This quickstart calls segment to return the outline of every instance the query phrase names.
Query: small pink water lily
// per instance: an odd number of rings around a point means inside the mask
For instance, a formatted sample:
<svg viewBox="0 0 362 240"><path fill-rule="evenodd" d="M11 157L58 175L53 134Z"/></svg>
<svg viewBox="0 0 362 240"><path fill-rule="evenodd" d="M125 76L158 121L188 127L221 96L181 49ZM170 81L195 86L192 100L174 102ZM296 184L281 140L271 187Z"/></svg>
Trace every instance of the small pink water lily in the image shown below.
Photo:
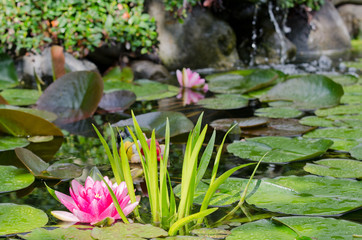
<svg viewBox="0 0 362 240"><path fill-rule="evenodd" d="M179 83L181 87L198 89L202 89L205 92L209 91L208 90L208 86L209 85L205 84L205 79L202 79L198 73L194 72L193 72L188 68L183 68L181 73L180 69L176 71L176 75Z"/></svg>
<svg viewBox="0 0 362 240"><path fill-rule="evenodd" d="M121 218L116 209L112 200L112 198L106 185L103 181L94 181L91 177L87 177L84 187L76 180L71 181L70 193L71 197L55 190L56 195L60 201L70 212L62 211L51 211L52 215L63 221L89 223L93 225L107 218L119 219ZM122 210L126 216L133 211L139 202L131 203L127 188L126 183L122 181L119 185L116 183L112 184L106 175L104 178L115 194Z"/></svg>

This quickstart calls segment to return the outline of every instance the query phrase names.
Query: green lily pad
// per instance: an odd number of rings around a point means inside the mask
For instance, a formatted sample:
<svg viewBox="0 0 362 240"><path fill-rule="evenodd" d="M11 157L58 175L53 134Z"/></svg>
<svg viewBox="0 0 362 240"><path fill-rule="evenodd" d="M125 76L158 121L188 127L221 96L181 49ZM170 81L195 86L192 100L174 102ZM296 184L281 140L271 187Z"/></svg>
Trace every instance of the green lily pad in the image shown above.
<svg viewBox="0 0 362 240"><path fill-rule="evenodd" d="M119 66L112 68L111 70L107 72L107 74L103 76L103 80L106 81L120 81L130 83L133 81L134 77L134 75L132 69L129 67L125 67L121 69Z"/></svg>
<svg viewBox="0 0 362 240"><path fill-rule="evenodd" d="M222 110L233 109L237 109L242 108L248 106L248 99L236 94L220 94L222 95L217 95L212 98L208 98L202 99L196 104L200 105L205 108L209 109Z"/></svg>
<svg viewBox="0 0 362 240"><path fill-rule="evenodd" d="M6 89L1 92L1 94L10 105L14 105L21 106L31 105L36 103L41 94L37 90L29 89Z"/></svg>
<svg viewBox="0 0 362 240"><path fill-rule="evenodd" d="M207 237L219 239L223 239L228 236L231 232L228 230L217 228L201 228L199 229L195 229L191 231L191 234L196 235L202 237Z"/></svg>
<svg viewBox="0 0 362 240"><path fill-rule="evenodd" d="M118 90L127 90L135 93L138 101L147 100L154 100L161 99L174 96L178 94L179 88L171 85L164 84L154 81L143 79L142 80L138 80L131 83L124 82L118 81L108 81L104 83L104 88L105 92L110 92Z"/></svg>
<svg viewBox="0 0 362 240"><path fill-rule="evenodd" d="M362 178L362 162L348 159L325 159L314 162L314 164L308 163L304 166L304 170L308 172L316 175L325 176L329 176L339 178Z"/></svg>
<svg viewBox="0 0 362 240"><path fill-rule="evenodd" d="M244 224L232 230L230 235L225 240L260 240L262 239L279 240L312 239L325 240L333 239L352 240L352 236L362 234L362 225L360 224L344 220L330 218L314 217L301 217L280 217L269 220L264 219L254 222Z"/></svg>
<svg viewBox="0 0 362 240"><path fill-rule="evenodd" d="M0 193L15 191L25 188L29 186L33 183L35 179L33 175L32 175L27 171L23 169L19 169L13 166L0 166Z"/></svg>
<svg viewBox="0 0 362 240"><path fill-rule="evenodd" d="M309 140L304 139L281 137L275 137L272 136L268 137L262 137L250 138L245 141L241 141L232 143L233 144L228 145L227 150L231 153L241 158L245 158L254 161L259 161L264 154L268 153L263 160L264 163L286 163L292 161L304 160L313 158L319 156L325 152L326 152L333 142L330 140L324 140L326 139L307 141Z"/></svg>
<svg viewBox="0 0 362 240"><path fill-rule="evenodd" d="M296 119L272 119L274 118L270 119L266 126L262 126L257 128L251 128L243 129L242 133L244 137L257 136L299 136L304 133L305 133L314 129L315 127L306 126L299 123L300 122Z"/></svg>
<svg viewBox="0 0 362 240"><path fill-rule="evenodd" d="M357 127L357 128L361 127L362 129L362 120L354 119L337 119L335 120L322 117L312 116L308 116L303 118L299 121L302 124L310 126L325 127L348 127L352 128Z"/></svg>
<svg viewBox="0 0 362 240"><path fill-rule="evenodd" d="M347 75L329 75L327 76L333 80L333 81L342 85L343 86L353 85L354 84L358 82L358 77L355 76L350 74L345 74Z"/></svg>
<svg viewBox="0 0 362 240"><path fill-rule="evenodd" d="M16 71L15 66L12 59L8 56L4 54L0 54L0 89L4 89L13 87L19 84L18 79Z"/></svg>
<svg viewBox="0 0 362 240"><path fill-rule="evenodd" d="M250 117L248 118L235 118L219 119L214 121L210 123L210 126L217 130L228 131L228 130L232 125L237 124L241 128L246 128L255 127L267 124L269 120L267 119L269 118L255 117Z"/></svg>
<svg viewBox="0 0 362 240"><path fill-rule="evenodd" d="M276 71L268 69L259 69L251 72L239 71L228 72L223 74L219 74L211 76L207 76L206 78L209 82L209 90L218 93L236 93L240 94L249 92L261 89L276 83L275 82L279 75Z"/></svg>
<svg viewBox="0 0 362 240"><path fill-rule="evenodd" d="M103 240L119 240L131 238L132 239L146 239L160 237L165 237L169 234L164 230L160 228L147 224L146 225L137 223L127 224L121 223L119 222L110 227L104 228L94 228L92 231L92 237L96 239Z"/></svg>
<svg viewBox="0 0 362 240"><path fill-rule="evenodd" d="M20 160L28 169L35 177L45 179L67 179L79 177L82 173L83 169L78 166L74 164L68 163L55 163L50 165L44 161L39 157L29 150L24 148L15 148L15 152L17 156Z"/></svg>
<svg viewBox="0 0 362 240"><path fill-rule="evenodd" d="M0 109L11 109L28 113L42 118L50 122L53 122L57 117L57 115L51 112L35 109L23 107L14 106L10 105L0 105Z"/></svg>
<svg viewBox="0 0 362 240"><path fill-rule="evenodd" d="M14 149L18 147L24 147L28 145L29 145L29 141L27 139L23 138L11 137L7 136L3 136L1 137L0 138L0 152L3 151L13 150Z"/></svg>
<svg viewBox="0 0 362 240"><path fill-rule="evenodd" d="M61 130L52 123L40 117L26 112L13 109L0 109L0 132L15 136L63 136Z"/></svg>
<svg viewBox="0 0 362 240"><path fill-rule="evenodd" d="M26 232L39 227L43 227L48 221L48 217L42 210L34 208L30 206L24 205L20 205L8 203L0 203L0 235L4 235L17 233Z"/></svg>
<svg viewBox="0 0 362 240"><path fill-rule="evenodd" d="M71 72L64 75L51 84L46 89L37 101L37 109L49 111L57 114L59 118L67 122L78 121L92 116L96 110L103 94L103 81L101 77L98 73L91 71L78 71L76 72Z"/></svg>
<svg viewBox="0 0 362 240"><path fill-rule="evenodd" d="M185 115L179 112L169 112L152 112L144 114L138 115L136 117L137 121L142 129L147 132L151 132L154 128L156 133L156 137L165 137L166 118L168 118L170 125L170 136L174 136L185 133L191 131L194 125L193 125L192 121L188 119ZM133 122L132 118L126 120L122 120L112 125L118 127L133 126Z"/></svg>
<svg viewBox="0 0 362 240"><path fill-rule="evenodd" d="M362 105L341 105L336 107L325 109L319 109L315 111L315 113L316 115L321 117L333 115L337 115L354 114L360 114L362 111Z"/></svg>
<svg viewBox="0 0 362 240"><path fill-rule="evenodd" d="M271 107L279 107L277 108L284 107L288 107L292 108L293 106L293 102L291 101L272 101L274 102L270 102L267 104Z"/></svg>
<svg viewBox="0 0 362 240"><path fill-rule="evenodd" d="M359 160L362 160L362 144L360 144L356 146L351 149L350 152L351 156Z"/></svg>
<svg viewBox="0 0 362 240"><path fill-rule="evenodd" d="M338 105L343 94L343 89L341 85L324 76L318 75L309 75L287 80L286 82L280 83L272 88L262 100L265 101L270 101L285 100L294 102L294 106L300 109L314 109L321 108L330 107Z"/></svg>
<svg viewBox="0 0 362 240"><path fill-rule="evenodd" d="M20 236L23 238L27 240L37 240L41 239L54 240L60 240L58 239L67 240L92 240L91 234L91 230L80 230L76 228L72 227L68 228L59 228L52 230L47 230L42 228L38 228L34 230L30 233Z"/></svg>
<svg viewBox="0 0 362 240"><path fill-rule="evenodd" d="M266 108L260 108L255 111L255 115L260 117L279 118L297 118L303 115L303 112L300 111L294 108L280 107L270 107Z"/></svg>

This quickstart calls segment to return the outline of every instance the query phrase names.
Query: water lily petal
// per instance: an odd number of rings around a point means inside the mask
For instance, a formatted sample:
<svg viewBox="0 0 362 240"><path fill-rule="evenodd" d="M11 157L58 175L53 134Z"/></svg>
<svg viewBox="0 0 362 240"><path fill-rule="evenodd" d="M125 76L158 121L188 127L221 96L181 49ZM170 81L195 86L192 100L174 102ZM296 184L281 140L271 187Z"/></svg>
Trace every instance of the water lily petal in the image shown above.
<svg viewBox="0 0 362 240"><path fill-rule="evenodd" d="M62 221L71 222L79 222L80 220L73 214L69 212L63 211L51 211L51 214L58 219Z"/></svg>
<svg viewBox="0 0 362 240"><path fill-rule="evenodd" d="M69 211L73 212L74 209L78 209L78 207L75 203L72 197L69 196L57 191L55 191L56 196L57 196L60 201Z"/></svg>
<svg viewBox="0 0 362 240"><path fill-rule="evenodd" d="M176 73L177 79L179 83L179 84L181 87L184 86L182 76L182 72L179 70L177 70Z"/></svg>
<svg viewBox="0 0 362 240"><path fill-rule="evenodd" d="M94 216L90 214L76 209L77 210L74 210L73 214L78 218L80 222L87 223L96 222L94 221L98 222L99 221L97 217L98 216L94 217Z"/></svg>
<svg viewBox="0 0 362 240"><path fill-rule="evenodd" d="M140 202L134 202L136 203L132 203L127 206L126 207L122 209L124 214L126 215L124 216L126 216L132 212L139 203Z"/></svg>
<svg viewBox="0 0 362 240"><path fill-rule="evenodd" d="M77 180L72 180L71 184L71 188L74 194L75 195L79 195L80 193L84 188Z"/></svg>

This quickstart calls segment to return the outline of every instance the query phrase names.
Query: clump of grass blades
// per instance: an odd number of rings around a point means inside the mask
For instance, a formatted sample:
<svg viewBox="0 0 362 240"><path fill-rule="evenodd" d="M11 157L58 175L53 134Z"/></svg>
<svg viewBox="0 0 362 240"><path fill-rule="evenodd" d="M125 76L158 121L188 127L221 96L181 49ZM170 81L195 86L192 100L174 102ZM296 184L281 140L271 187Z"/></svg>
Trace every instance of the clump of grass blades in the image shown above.
<svg viewBox="0 0 362 240"><path fill-rule="evenodd" d="M134 133L128 126L128 129L135 143L140 142L136 146L144 172L144 176L148 192L153 224L168 230L170 237L178 233L183 234L188 234L191 222L197 223L192 227L200 226L203 222L205 217L218 209L216 208L208 208L211 198L219 186L230 176L236 171L255 163L244 164L233 168L227 171L217 178L216 178L222 150L227 135L232 128L226 133L221 144L218 149L214 162L210 184L204 198L199 212L193 214L191 211L193 204L195 189L203 177L210 162L212 155L215 142L216 132L214 131L206 147L203 152L199 161L200 152L205 139L207 128L207 124L201 131L202 118L203 114L201 114L194 128L189 134L186 146L182 169L181 189L180 200L177 206L167 167L169 153L170 137L170 128L168 118L166 121L165 144L165 151L158 165L157 157L155 131L152 131L150 147L133 113L132 114L134 129ZM112 154L106 142L96 128L96 131L104 146L110 161L114 175L118 183L121 181L126 181L131 201L135 203L136 199L128 158L124 146L123 140L121 138L120 151L120 157L117 150L116 139L112 130ZM138 209L136 209L135 214L136 218L141 221Z"/></svg>

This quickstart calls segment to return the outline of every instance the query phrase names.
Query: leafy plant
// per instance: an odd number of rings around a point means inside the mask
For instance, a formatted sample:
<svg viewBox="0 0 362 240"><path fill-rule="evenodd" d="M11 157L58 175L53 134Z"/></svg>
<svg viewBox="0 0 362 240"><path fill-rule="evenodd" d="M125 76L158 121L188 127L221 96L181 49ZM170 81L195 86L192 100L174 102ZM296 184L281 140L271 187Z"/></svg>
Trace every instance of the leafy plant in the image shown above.
<svg viewBox="0 0 362 240"><path fill-rule="evenodd" d="M143 0L126 0L116 1L110 0L102 1L92 0L88 1L82 0L68 0L62 1L42 0L34 1L28 0L22 1L17 0L13 1L0 1L0 10L2 13L0 17L0 30L3 34L0 37L0 52L9 51L18 54L21 49L37 51L47 46L54 44L62 45L68 51L76 55L81 56L87 55L89 52L106 43L115 42L124 44L129 49L133 51L140 50L143 54L151 50L156 43L157 34L154 20L147 14L143 12Z"/></svg>
<svg viewBox="0 0 362 240"><path fill-rule="evenodd" d="M198 220L198 225L203 222L204 217L217 210L217 208L208 208L210 200L217 189L230 175L239 169L253 164L254 163L245 164L232 168L217 178L216 177L224 141L228 133L225 135L216 155L212 172L212 176L208 190L199 212L192 214L191 210L193 205L194 193L197 186L204 174L211 159L213 149L216 135L215 130L205 149L199 162L199 154L204 141L207 129L207 125L201 130L202 114L195 127L189 134L185 152L182 170L181 191L179 204L177 205L174 193L171 184L167 168L169 152L170 136L170 128L168 120L166 121L165 142L165 148L163 156L160 160L158 165L156 146L155 130L152 133L150 147L134 115L132 113L135 132L128 128L135 144L139 155L141 159L146 184L148 192L153 224L169 230L169 235L173 236L178 233L187 234L190 229L189 223ZM133 183L131 178L126 149L121 138L120 151L120 159L117 151L116 140L113 133L112 140L113 155L102 135L96 130L105 148L111 163L112 169L117 180L116 182L125 180L129 189L129 193L132 199L132 193ZM137 210L135 215L139 218Z"/></svg>

